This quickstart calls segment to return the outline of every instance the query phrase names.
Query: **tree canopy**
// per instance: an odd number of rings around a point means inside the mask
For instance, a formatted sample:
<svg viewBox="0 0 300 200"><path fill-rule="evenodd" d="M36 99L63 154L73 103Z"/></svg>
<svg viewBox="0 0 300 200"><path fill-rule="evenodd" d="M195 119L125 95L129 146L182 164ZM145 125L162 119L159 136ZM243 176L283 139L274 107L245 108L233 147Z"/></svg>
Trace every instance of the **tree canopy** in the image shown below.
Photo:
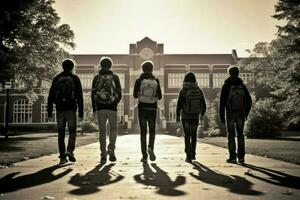
<svg viewBox="0 0 300 200"><path fill-rule="evenodd" d="M282 108L279 112L283 113L286 120L285 126L295 125L300 126L300 42L300 5L299 1L291 0L279 0L275 7L275 13L273 17L279 20L284 20L287 22L283 25L278 27L277 38L269 43L265 42L261 42L255 45L254 49L251 52L250 58L242 59L239 63L240 66L255 73L255 83L258 88L265 88L268 94L266 95L273 97ZM263 98L263 94L257 97L259 98Z"/></svg>
<svg viewBox="0 0 300 200"><path fill-rule="evenodd" d="M41 87L43 81L49 81L57 71L58 68L61 64L62 59L69 55L66 50L67 49L76 47L73 41L74 37L74 34L69 25L60 23L60 18L53 7L54 0L24 0L20 1L6 1L6 3L1 5L0 12L0 80L12 80L14 87L26 90L31 90L36 87Z"/></svg>

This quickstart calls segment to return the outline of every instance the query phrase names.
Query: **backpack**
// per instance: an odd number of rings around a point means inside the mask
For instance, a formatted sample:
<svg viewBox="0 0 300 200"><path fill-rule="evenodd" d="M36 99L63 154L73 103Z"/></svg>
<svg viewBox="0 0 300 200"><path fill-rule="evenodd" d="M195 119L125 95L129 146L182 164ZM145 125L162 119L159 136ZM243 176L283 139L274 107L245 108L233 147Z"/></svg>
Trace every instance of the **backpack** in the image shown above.
<svg viewBox="0 0 300 200"><path fill-rule="evenodd" d="M141 81L139 97L139 102L145 103L149 103L152 104L157 102L157 87L158 85L156 80L154 79L144 79Z"/></svg>
<svg viewBox="0 0 300 200"><path fill-rule="evenodd" d="M240 112L245 111L246 103L246 98L244 89L242 85L236 86L233 85L230 87L229 94L227 101L227 105L231 111L235 111Z"/></svg>
<svg viewBox="0 0 300 200"><path fill-rule="evenodd" d="M61 105L67 105L75 102L74 92L75 90L75 84L74 79L70 76L60 76L57 81L56 86L56 94L55 103Z"/></svg>
<svg viewBox="0 0 300 200"><path fill-rule="evenodd" d="M203 98L202 91L198 88L189 88L191 89L187 89L185 96L185 101L183 107L183 111L187 114L199 114L202 110L202 102L204 101Z"/></svg>
<svg viewBox="0 0 300 200"><path fill-rule="evenodd" d="M113 74L105 74L103 75L99 75L95 85L96 92L94 98L97 104L112 104L117 99L118 95L117 96L116 86L114 81Z"/></svg>

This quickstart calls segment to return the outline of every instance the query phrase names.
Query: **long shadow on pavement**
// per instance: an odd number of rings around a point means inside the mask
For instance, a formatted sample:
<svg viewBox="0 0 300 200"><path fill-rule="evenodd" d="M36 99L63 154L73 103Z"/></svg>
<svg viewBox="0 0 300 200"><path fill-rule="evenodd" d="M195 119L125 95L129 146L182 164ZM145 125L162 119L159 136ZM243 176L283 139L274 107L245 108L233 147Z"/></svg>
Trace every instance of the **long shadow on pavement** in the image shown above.
<svg viewBox="0 0 300 200"><path fill-rule="evenodd" d="M245 164L241 165L243 166L250 169L255 171L260 172L270 177L265 177L260 176L256 173L253 173L250 171L247 172L246 175L268 183L280 186L282 186L296 189L300 189L300 177L295 176L291 175L278 171L261 167L245 163Z"/></svg>
<svg viewBox="0 0 300 200"><path fill-rule="evenodd" d="M72 171L72 169L67 169L60 173L55 175L53 173L56 169L67 166L65 165L61 166L57 165L53 165L55 166L48 167L34 173L16 177L13 177L22 172L15 172L7 175L0 179L0 193L4 193L16 191L22 189L28 188L44 184L54 181L63 177Z"/></svg>
<svg viewBox="0 0 300 200"><path fill-rule="evenodd" d="M168 175L168 173L164 171L154 163L150 165L155 169L155 173L150 167L148 163L144 163L146 164L143 164L143 172L144 173L135 175L134 178L136 182L143 184L147 186L153 186L159 189L155 192L162 195L173 196L178 196L185 195L186 193L175 188L186 183L186 178L183 176L177 176L175 180L173 182L171 179Z"/></svg>
<svg viewBox="0 0 300 200"><path fill-rule="evenodd" d="M198 172L198 176L193 173L189 174L196 179L205 183L221 187L228 188L229 191L233 193L244 195L261 195L264 193L252 189L253 183L242 177L235 175L226 175L220 172L213 170L202 164L198 162L191 163Z"/></svg>
<svg viewBox="0 0 300 200"><path fill-rule="evenodd" d="M111 171L111 169L115 164L116 163L111 163L111 164L104 166L106 164L100 164L95 167L95 168L83 175L79 173L78 173L72 177L68 183L75 186L78 186L79 188L69 191L69 193L76 195L85 195L95 193L101 191L99 187L111 184L116 183L125 178L121 175L115 172Z"/></svg>
<svg viewBox="0 0 300 200"><path fill-rule="evenodd" d="M17 136L19 137L12 137L8 139L10 140L5 140L4 138L0 138L0 152L4 152L19 151L20 151L27 149L23 147L22 143L26 142L35 141L39 141L45 139L47 139L47 136L29 137Z"/></svg>

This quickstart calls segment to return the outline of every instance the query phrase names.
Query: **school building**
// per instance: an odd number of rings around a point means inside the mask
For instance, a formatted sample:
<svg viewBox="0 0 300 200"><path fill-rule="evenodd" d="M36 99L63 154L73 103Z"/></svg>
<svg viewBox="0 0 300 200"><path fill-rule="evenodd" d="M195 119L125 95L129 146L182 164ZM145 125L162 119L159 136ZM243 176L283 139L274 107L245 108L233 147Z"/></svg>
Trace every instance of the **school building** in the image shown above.
<svg viewBox="0 0 300 200"><path fill-rule="evenodd" d="M153 73L160 81L163 94L163 98L158 102L157 123L159 128L168 128L175 123L176 117L176 100L185 75L189 70L196 74L198 84L203 90L208 104L216 98L224 81L227 77L227 68L239 59L235 50L227 54L164 54L164 45L146 37L140 41L129 45L129 54L78 54L72 55L76 63L75 72L80 78L83 88L85 107L90 108L91 104L90 96L92 80L99 70L99 61L102 56L107 56L111 57L114 63L112 67L113 72L118 74L121 82L123 97L118 107L118 124L124 128L133 128L138 125L137 104L137 100L133 98L133 89L135 81L142 72L140 65L144 60L152 60L155 65ZM38 126L42 125L55 124L55 122L46 122L46 100L41 95L36 102L30 102L23 93L12 89L10 97L10 104L9 108L10 116L9 120L10 126ZM5 117L5 91L0 92L0 124L4 125ZM246 83L253 78L253 74L245 71L241 71L240 76Z"/></svg>

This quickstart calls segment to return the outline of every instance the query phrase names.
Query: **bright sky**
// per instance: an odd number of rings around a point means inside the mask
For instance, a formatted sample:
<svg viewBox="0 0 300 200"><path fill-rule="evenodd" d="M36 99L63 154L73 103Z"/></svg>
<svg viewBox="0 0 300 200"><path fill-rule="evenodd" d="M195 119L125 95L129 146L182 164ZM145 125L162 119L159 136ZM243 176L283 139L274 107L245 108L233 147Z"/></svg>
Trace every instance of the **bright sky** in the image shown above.
<svg viewBox="0 0 300 200"><path fill-rule="evenodd" d="M231 49L237 49L238 56L247 56L245 49L252 49L257 42L264 41L270 41L275 37L277 21L270 16L274 13L274 6L277 0L55 0L56 2L54 6L61 18L62 23L66 23L70 25L75 34L76 49L71 51L71 53L84 54L110 53L115 54L125 54L129 53L129 43L134 43L142 39L147 36L153 40L164 44L164 49L165 53L231 53Z"/></svg>

